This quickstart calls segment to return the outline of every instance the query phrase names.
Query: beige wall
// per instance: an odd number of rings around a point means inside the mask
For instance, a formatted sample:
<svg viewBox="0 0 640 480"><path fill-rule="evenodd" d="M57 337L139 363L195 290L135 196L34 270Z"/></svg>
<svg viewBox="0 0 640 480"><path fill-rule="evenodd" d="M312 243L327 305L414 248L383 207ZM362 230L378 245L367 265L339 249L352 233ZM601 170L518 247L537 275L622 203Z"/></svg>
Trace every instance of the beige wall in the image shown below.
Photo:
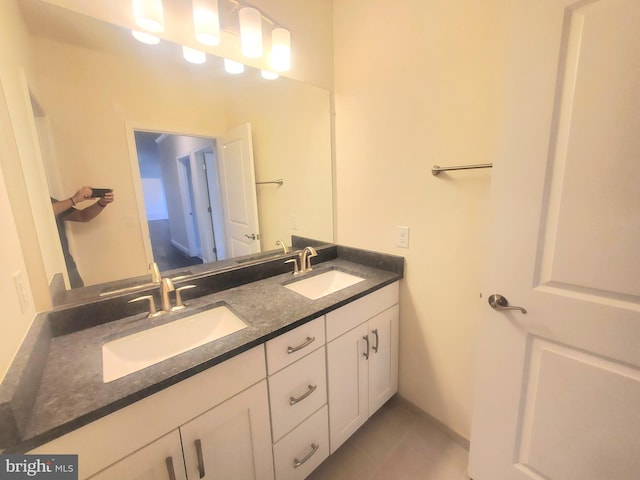
<svg viewBox="0 0 640 480"><path fill-rule="evenodd" d="M256 181L285 180L282 186L271 185L257 185L258 210L260 225L262 250L274 250L276 240L281 239L288 244L292 235L299 235L329 242L333 241L333 217L331 151L331 132L330 91L300 83L264 82L249 91L240 84L231 88L228 105L228 118L230 126L239 124L246 118L251 118Z"/></svg>
<svg viewBox="0 0 640 480"><path fill-rule="evenodd" d="M112 54L89 50L43 39L33 41L37 67L34 72L34 93L50 120L63 191L53 193L59 198L67 198L83 185L113 188L117 200L89 223L72 223L67 226L73 254L86 285L145 274L148 266L139 219L139 208L132 176L137 166L131 163L130 128L213 136L226 128L224 116L224 94L205 79L177 74L171 63L137 62Z"/></svg>
<svg viewBox="0 0 640 480"><path fill-rule="evenodd" d="M341 243L405 256L406 276L401 289L400 394L468 439L470 428L473 329L481 305L479 281L485 237L490 171L457 172L437 178L430 175L431 166L483 163L492 162L498 93L496 46L493 31L499 1L402 0L394 2L375 0L334 1L334 55L336 120L337 240ZM410 248L404 249L396 247L398 225L410 226Z"/></svg>
<svg viewBox="0 0 640 480"><path fill-rule="evenodd" d="M19 74L18 65L24 64L26 57L26 38L13 1L2 1L0 5L0 87L0 160L0 219L2 219L2 235L0 235L0 301L2 305L0 320L0 379L3 378L35 314L35 305L27 272L30 266L37 274L35 280L46 287L44 268L37 243L37 236L33 221L23 222L23 228L19 231L14 220L14 211L30 220L31 210L19 160L16 127L12 124L6 99L11 93L10 85ZM26 303L23 309L13 280L17 273L23 285ZM30 260L30 265L26 265L25 258ZM9 203L15 200L15 204Z"/></svg>

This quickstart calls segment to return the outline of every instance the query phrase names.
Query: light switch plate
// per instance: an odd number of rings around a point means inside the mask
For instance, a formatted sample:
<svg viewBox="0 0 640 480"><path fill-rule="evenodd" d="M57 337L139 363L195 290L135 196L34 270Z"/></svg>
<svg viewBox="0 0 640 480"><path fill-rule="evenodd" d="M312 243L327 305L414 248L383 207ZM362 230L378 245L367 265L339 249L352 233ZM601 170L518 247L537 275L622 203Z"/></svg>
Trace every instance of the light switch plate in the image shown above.
<svg viewBox="0 0 640 480"><path fill-rule="evenodd" d="M397 246L403 248L409 248L409 226L397 226Z"/></svg>
<svg viewBox="0 0 640 480"><path fill-rule="evenodd" d="M29 306L29 297L28 288L25 282L22 271L18 271L13 274L13 279L22 314L26 312Z"/></svg>

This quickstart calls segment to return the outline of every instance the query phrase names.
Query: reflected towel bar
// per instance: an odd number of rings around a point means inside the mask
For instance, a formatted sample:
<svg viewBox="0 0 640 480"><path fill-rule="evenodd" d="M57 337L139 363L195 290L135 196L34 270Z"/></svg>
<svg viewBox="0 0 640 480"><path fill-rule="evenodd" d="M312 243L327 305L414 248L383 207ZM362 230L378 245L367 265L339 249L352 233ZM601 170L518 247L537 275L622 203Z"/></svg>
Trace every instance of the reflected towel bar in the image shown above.
<svg viewBox="0 0 640 480"><path fill-rule="evenodd" d="M278 180L268 181L256 182L256 185L271 184L276 184L280 186L282 186L284 182L284 180L282 179L276 179Z"/></svg>
<svg viewBox="0 0 640 480"><path fill-rule="evenodd" d="M492 168L493 165L490 163L486 164L468 165L463 166L459 166L441 167L437 165L433 166L431 171L433 176L438 176L441 172L455 170L481 169L484 168Z"/></svg>

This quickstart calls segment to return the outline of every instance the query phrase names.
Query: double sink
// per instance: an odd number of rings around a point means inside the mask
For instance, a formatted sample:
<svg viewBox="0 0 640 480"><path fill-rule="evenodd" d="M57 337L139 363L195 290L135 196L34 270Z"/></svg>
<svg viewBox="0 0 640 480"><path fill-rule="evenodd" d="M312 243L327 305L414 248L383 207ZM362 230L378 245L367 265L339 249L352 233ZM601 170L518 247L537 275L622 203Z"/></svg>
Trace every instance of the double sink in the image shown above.
<svg viewBox="0 0 640 480"><path fill-rule="evenodd" d="M224 304L216 304L210 309L152 328L105 343L102 347L103 381L107 383L130 374L187 351L217 340L246 328L247 324ZM311 300L316 300L361 282L365 279L339 270L334 269L287 283L282 286Z"/></svg>

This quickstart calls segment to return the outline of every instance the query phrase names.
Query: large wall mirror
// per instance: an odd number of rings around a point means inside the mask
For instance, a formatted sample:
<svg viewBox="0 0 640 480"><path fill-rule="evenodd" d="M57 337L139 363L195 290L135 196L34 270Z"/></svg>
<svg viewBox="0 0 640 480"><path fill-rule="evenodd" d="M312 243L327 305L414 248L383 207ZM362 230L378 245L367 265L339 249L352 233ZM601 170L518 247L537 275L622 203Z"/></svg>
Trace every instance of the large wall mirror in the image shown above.
<svg viewBox="0 0 640 480"><path fill-rule="evenodd" d="M263 80L258 70L247 68L241 76L224 73L222 59L209 55L205 64L188 64L183 58L180 46L164 41L157 45L142 45L125 29L37 0L20 0L19 6L27 31L31 67L27 70L26 81L30 92L50 197L66 199L82 186L113 188L115 200L96 217L87 223L65 222L71 249L86 286L148 274L149 263L159 250L151 243L157 220L165 220L164 231L180 255L216 268L216 262L238 255L275 249L279 238L289 244L292 234L333 242L330 94L327 90L282 77L275 80ZM234 214L254 210L257 214L256 225L237 234L250 240L240 247L224 229ZM239 150L236 137L239 130L249 134L249 155ZM228 167L225 181L226 150L250 163ZM199 231L210 229L210 237L199 237ZM180 268L174 264L166 264L165 268Z"/></svg>

